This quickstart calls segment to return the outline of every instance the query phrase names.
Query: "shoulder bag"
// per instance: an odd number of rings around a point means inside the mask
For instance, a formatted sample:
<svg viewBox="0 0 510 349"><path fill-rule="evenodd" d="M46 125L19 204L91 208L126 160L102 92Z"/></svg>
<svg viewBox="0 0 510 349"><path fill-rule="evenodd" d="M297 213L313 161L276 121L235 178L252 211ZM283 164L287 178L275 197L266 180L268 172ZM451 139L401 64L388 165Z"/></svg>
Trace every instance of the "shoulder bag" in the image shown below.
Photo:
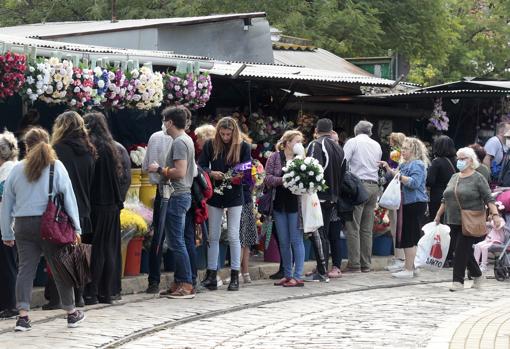
<svg viewBox="0 0 510 349"><path fill-rule="evenodd" d="M457 178L455 185L454 193L461 212L462 232L464 236L475 237L481 237L486 235L486 210L477 211L479 210L467 210L462 208L457 191L460 175Z"/></svg>
<svg viewBox="0 0 510 349"><path fill-rule="evenodd" d="M274 202L276 195L276 188L273 187L269 188L266 187L266 189L260 197L258 201L257 209L260 214L267 216L271 216L272 214ZM280 156L281 166L284 167L285 160L285 156L283 152L280 152Z"/></svg>
<svg viewBox="0 0 510 349"><path fill-rule="evenodd" d="M71 244L75 242L76 234L71 220L64 209L64 198L62 193L52 195L53 191L54 164L50 165L48 202L47 207L41 218L41 225L40 230L42 239L60 245Z"/></svg>

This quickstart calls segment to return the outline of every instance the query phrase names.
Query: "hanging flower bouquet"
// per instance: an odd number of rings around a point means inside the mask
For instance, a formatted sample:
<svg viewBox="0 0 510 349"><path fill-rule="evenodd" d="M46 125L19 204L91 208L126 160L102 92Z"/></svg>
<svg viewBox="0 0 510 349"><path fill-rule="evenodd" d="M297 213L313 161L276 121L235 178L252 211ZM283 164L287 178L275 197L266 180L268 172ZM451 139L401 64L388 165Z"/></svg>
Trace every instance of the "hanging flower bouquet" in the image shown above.
<svg viewBox="0 0 510 349"><path fill-rule="evenodd" d="M442 98L437 98L434 103L434 107L433 111L429 120L428 128L433 130L442 131L447 131L449 127L449 119L446 112L442 109Z"/></svg>
<svg viewBox="0 0 510 349"><path fill-rule="evenodd" d="M124 109L125 105L127 90L128 92L129 81L123 71L119 67L115 70L109 72L109 84L108 88L105 93L105 98L106 100L104 104L107 108L118 109Z"/></svg>
<svg viewBox="0 0 510 349"><path fill-rule="evenodd" d="M25 91L30 101L33 102L38 99L50 104L56 104L66 102L67 91L73 79L73 66L72 62L65 60L61 61L56 57L52 57L29 67L25 85Z"/></svg>
<svg viewBox="0 0 510 349"><path fill-rule="evenodd" d="M311 157L301 158L297 157L288 163L287 166L282 169L284 174L283 177L283 185L296 195L309 194L313 194L327 189L325 182L322 166L319 164L318 160Z"/></svg>
<svg viewBox="0 0 510 349"><path fill-rule="evenodd" d="M79 67L73 67L73 76L72 81L69 88L68 95L67 103L69 107L79 109L91 109L91 102L93 94L93 87L94 83L93 74L92 70L88 69L83 69Z"/></svg>
<svg viewBox="0 0 510 349"><path fill-rule="evenodd" d="M163 98L163 77L161 73L152 71L149 67L144 66L140 68L132 70L129 74L129 83L127 87L127 99L129 107L145 110L153 109L161 106Z"/></svg>
<svg viewBox="0 0 510 349"><path fill-rule="evenodd" d="M165 75L165 97L170 104L181 105L196 110L204 107L209 100L212 89L211 77L206 73L202 73L197 76L192 73L181 74L173 72L170 72Z"/></svg>
<svg viewBox="0 0 510 349"><path fill-rule="evenodd" d="M0 56L0 101L12 96L22 88L25 82L25 78L24 74L26 69L26 56L9 52Z"/></svg>

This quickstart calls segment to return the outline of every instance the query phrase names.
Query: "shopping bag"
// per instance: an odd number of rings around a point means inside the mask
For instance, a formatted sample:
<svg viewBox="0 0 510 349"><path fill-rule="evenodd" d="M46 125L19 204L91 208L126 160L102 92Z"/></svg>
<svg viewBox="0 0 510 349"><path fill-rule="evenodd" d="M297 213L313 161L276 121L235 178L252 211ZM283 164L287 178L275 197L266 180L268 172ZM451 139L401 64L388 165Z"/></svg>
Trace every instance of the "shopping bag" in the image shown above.
<svg viewBox="0 0 510 349"><path fill-rule="evenodd" d="M379 200L379 206L391 210L395 210L400 207L401 199L401 193L400 176L398 173L392 180L387 187L383 193Z"/></svg>
<svg viewBox="0 0 510 349"><path fill-rule="evenodd" d="M416 268L441 269L443 266L447 256L450 243L450 229L447 225L437 224L435 222L431 222L423 226L424 236L418 241L417 251L414 263Z"/></svg>
<svg viewBox="0 0 510 349"><path fill-rule="evenodd" d="M313 232L317 230L323 226L323 219L320 202L317 194L316 193L312 194L304 194L300 196L303 221L303 228L305 233Z"/></svg>

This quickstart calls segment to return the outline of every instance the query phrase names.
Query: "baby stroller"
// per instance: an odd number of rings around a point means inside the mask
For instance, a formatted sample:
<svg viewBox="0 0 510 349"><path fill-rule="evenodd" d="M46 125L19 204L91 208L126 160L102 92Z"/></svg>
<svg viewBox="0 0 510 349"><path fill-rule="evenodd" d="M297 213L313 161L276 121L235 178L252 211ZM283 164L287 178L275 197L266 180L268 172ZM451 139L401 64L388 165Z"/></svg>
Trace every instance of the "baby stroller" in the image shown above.
<svg viewBox="0 0 510 349"><path fill-rule="evenodd" d="M497 281L503 281L510 278L510 232L505 226L505 244L495 244L490 247L489 251L496 255L494 266L494 275Z"/></svg>

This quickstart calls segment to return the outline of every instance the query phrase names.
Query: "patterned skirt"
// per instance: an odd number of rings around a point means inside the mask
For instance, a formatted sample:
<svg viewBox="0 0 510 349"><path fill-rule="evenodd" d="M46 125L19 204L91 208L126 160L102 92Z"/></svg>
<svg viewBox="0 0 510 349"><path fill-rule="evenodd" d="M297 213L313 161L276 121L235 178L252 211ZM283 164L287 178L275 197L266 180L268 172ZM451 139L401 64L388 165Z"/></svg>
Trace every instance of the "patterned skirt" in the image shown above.
<svg viewBox="0 0 510 349"><path fill-rule="evenodd" d="M252 201L243 205L242 210L240 226L240 241L242 247L250 247L257 244L257 232L256 219L254 213L254 205Z"/></svg>

